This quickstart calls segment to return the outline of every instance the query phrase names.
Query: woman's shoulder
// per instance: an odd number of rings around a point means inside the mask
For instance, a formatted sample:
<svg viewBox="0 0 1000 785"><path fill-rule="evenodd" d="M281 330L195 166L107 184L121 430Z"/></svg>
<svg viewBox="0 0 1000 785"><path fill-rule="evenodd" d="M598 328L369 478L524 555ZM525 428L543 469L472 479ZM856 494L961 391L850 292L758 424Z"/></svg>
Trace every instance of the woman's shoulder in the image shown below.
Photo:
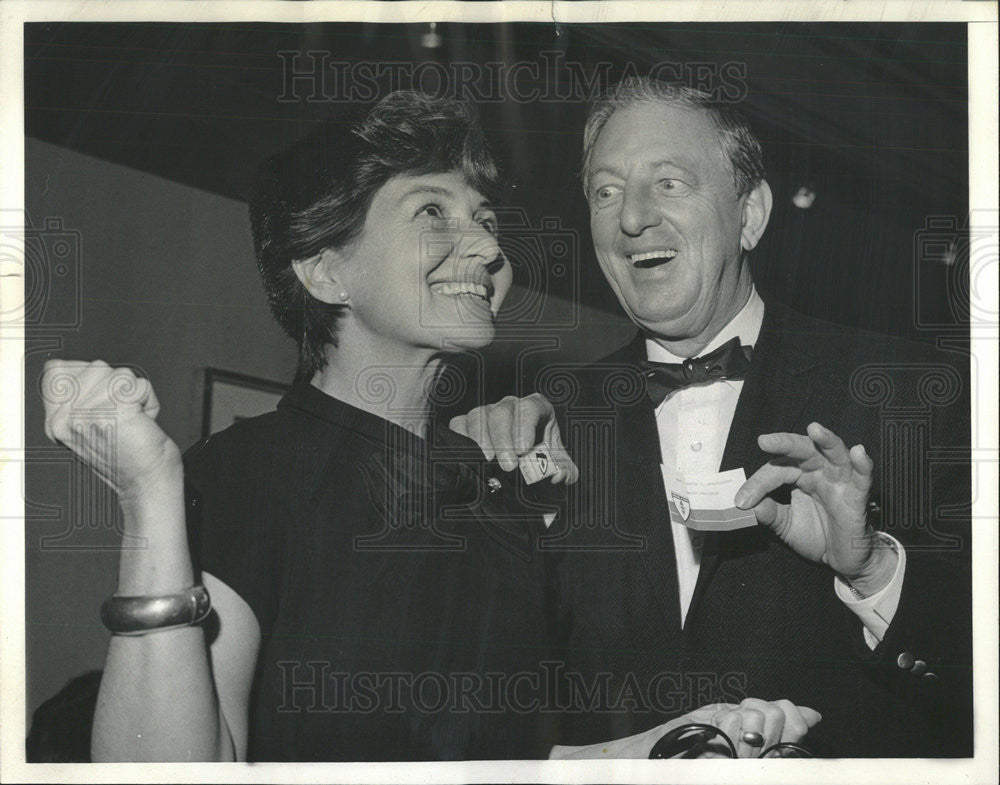
<svg viewBox="0 0 1000 785"><path fill-rule="evenodd" d="M276 411L240 420L228 427L199 440L186 451L184 456L185 472L188 477L209 475L216 481L235 475L250 478L265 473L271 476L281 472L281 468L322 461L335 441L319 424L310 422L283 406Z"/></svg>
<svg viewBox="0 0 1000 785"><path fill-rule="evenodd" d="M202 438L188 449L184 456L185 464L197 464L209 459L222 459L228 456L248 458L281 444L282 423L283 417L279 411L273 411L261 415L236 421L231 426Z"/></svg>

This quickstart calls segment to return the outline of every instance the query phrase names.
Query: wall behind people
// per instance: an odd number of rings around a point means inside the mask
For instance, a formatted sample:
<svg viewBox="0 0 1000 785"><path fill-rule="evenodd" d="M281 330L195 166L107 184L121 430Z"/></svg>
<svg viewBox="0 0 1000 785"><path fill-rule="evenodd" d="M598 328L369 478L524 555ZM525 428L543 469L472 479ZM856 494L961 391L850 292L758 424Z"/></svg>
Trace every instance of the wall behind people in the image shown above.
<svg viewBox="0 0 1000 785"><path fill-rule="evenodd" d="M271 320L255 269L245 204L28 138L26 144L26 211L36 231L61 231L78 247L79 289L75 295L80 321L75 329L33 331L26 344L25 445L35 460L27 479L26 586L28 686L28 715L72 676L102 666L107 637L99 619L100 602L115 589L118 553L117 506L112 497L65 452L46 446L38 382L45 358L94 359L137 366L152 380L163 408L157 421L184 448L200 436L202 369L209 366L279 381L288 380L294 370L294 348ZM54 228L51 219L61 220L61 230Z"/></svg>

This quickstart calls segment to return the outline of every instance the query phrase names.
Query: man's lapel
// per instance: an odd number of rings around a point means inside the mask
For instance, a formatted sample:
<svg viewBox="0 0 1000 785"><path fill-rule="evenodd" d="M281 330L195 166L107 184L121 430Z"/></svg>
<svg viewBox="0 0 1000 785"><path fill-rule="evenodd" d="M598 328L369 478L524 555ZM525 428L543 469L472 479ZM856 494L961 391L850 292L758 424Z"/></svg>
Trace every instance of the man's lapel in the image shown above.
<svg viewBox="0 0 1000 785"><path fill-rule="evenodd" d="M671 526L660 467L661 454L654 407L646 394L639 401L619 408L620 433L617 444L619 478L615 484L619 497L615 505L622 528L645 538L645 547L636 555L649 582L651 591L663 615L667 629L674 636L680 634L679 592ZM644 339L641 334L618 355L627 364L636 364L646 357Z"/></svg>
<svg viewBox="0 0 1000 785"><path fill-rule="evenodd" d="M720 467L721 471L742 467L750 474L766 462L767 456L757 445L757 437L763 433L794 430L800 423L802 414L814 392L814 378L822 359L813 351L815 337L804 332L794 314L778 303L768 302L753 358L734 416Z"/></svg>
<svg viewBox="0 0 1000 785"><path fill-rule="evenodd" d="M813 349L815 337L804 332L794 313L775 301L766 301L766 309L760 334L756 343L752 362L739 398L720 467L720 472L743 467L748 478L767 461L768 455L759 448L756 441L760 434L779 431L798 432L804 429L803 414L815 391L817 374L822 365L820 356ZM723 547L736 544L738 538L740 547L762 546L768 535L763 529L749 529L737 533L711 533L706 538L697 582L688 615L688 624L696 618L697 608L718 567Z"/></svg>

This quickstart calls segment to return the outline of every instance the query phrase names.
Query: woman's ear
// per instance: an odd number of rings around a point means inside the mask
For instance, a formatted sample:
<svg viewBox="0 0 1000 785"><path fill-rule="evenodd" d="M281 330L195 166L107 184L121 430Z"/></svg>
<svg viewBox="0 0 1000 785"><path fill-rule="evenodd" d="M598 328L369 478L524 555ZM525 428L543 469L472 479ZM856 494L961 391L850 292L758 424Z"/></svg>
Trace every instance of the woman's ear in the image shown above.
<svg viewBox="0 0 1000 785"><path fill-rule="evenodd" d="M741 246L746 251L750 251L756 246L764 232L768 223L773 201L772 192L766 180L763 180L748 194L744 201L742 217Z"/></svg>
<svg viewBox="0 0 1000 785"><path fill-rule="evenodd" d="M319 301L331 304L342 304L346 301L344 288L338 280L336 274L337 267L340 260L338 253L332 249L325 249L320 253L310 258L293 261L291 266L298 279L310 294Z"/></svg>

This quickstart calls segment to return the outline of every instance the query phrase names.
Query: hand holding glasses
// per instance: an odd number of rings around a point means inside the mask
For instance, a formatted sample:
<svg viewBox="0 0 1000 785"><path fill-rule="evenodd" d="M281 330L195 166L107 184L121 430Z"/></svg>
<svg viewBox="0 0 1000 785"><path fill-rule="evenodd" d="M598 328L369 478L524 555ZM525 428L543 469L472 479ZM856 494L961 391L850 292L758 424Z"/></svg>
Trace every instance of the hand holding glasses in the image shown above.
<svg viewBox="0 0 1000 785"><path fill-rule="evenodd" d="M716 705L716 711L706 716L709 707L687 716L688 721L673 728L654 744L649 754L650 759L712 757L753 758L786 757L811 757L809 750L799 744L810 728L821 720L821 715L810 707L798 706L787 700L767 701L748 697L737 706L729 704Z"/></svg>
<svg viewBox="0 0 1000 785"><path fill-rule="evenodd" d="M731 738L718 727L702 723L687 723L672 730L663 736L652 748L649 755L649 759L715 757L738 757L736 746ZM760 758L812 757L811 751L800 745L790 742L779 742L764 749L755 757ZM740 741L752 748L763 747L764 739L760 733L753 731L745 731L740 734ZM717 752L725 754L711 754Z"/></svg>
<svg viewBox="0 0 1000 785"><path fill-rule="evenodd" d="M565 760L637 758L706 757L809 757L810 753L798 744L822 718L820 714L809 707L798 706L787 700L768 701L748 697L739 704L723 703L708 704L639 734L582 746L555 745L549 758Z"/></svg>

